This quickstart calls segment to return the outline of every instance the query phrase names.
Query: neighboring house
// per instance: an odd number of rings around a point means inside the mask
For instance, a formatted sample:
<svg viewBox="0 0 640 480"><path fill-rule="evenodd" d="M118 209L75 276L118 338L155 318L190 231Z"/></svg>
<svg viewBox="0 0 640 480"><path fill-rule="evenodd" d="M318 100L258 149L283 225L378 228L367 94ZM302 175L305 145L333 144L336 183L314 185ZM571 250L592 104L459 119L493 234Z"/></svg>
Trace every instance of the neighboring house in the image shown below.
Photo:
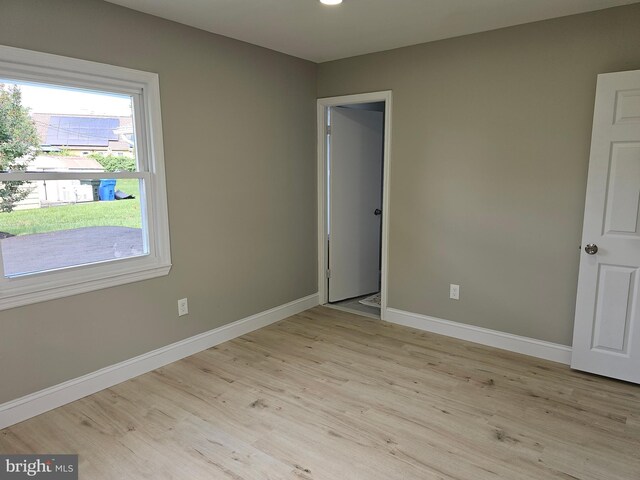
<svg viewBox="0 0 640 480"><path fill-rule="evenodd" d="M32 113L32 118L36 126L43 151L69 150L75 155L88 155L94 153L101 153L106 155L127 156L134 156L134 143L132 119L130 116L72 115L41 113Z"/></svg>
<svg viewBox="0 0 640 480"><path fill-rule="evenodd" d="M93 186L90 180L51 180L31 182L26 188L31 189L29 196L16 205L15 210L22 210L38 208L54 205L71 203L88 202L96 200ZM78 156L55 156L39 155L29 165L29 171L70 171L82 173L87 172L104 172L104 168L93 158Z"/></svg>
<svg viewBox="0 0 640 480"><path fill-rule="evenodd" d="M95 153L110 155L134 157L134 140L132 116L77 115L42 113L32 113L31 116L37 130L43 154L37 157L29 166L29 170L46 171L103 172L104 168L95 160L86 156ZM45 181L33 182L28 186L31 190L28 197L16 205L15 210L30 209L59 204L93 201L96 197L90 181L70 180ZM69 155L47 155L47 153L67 151Z"/></svg>

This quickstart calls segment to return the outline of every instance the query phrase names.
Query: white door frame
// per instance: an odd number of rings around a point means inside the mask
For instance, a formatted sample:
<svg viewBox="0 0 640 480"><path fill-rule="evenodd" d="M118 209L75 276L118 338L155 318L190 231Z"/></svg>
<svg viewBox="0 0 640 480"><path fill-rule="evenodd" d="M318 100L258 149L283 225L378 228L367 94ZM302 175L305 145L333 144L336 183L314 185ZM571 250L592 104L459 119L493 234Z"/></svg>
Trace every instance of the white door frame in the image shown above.
<svg viewBox="0 0 640 480"><path fill-rule="evenodd" d="M327 109L331 107L350 104L367 103L385 101L385 107L383 166L383 188L381 256L381 319L384 319L387 305L388 232L389 228L389 184L391 141L391 131L392 91L384 91L342 96L322 98L317 100L317 141L318 155L317 159L318 197L318 282L319 300L321 305L326 304L328 300L327 278L326 274L328 262L327 221L327 149L326 139Z"/></svg>

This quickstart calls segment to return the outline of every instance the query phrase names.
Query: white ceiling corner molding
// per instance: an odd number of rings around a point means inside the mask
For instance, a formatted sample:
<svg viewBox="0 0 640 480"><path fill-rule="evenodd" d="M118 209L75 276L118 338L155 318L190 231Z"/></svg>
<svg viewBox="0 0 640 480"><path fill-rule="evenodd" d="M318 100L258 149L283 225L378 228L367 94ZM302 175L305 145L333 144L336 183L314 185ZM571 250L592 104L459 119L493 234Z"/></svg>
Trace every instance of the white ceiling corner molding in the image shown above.
<svg viewBox="0 0 640 480"><path fill-rule="evenodd" d="M374 0L345 0L341 5L329 7L315 0L215 0L106 0L112 3L222 35L316 62L322 62L511 26L634 3L640 0Z"/></svg>

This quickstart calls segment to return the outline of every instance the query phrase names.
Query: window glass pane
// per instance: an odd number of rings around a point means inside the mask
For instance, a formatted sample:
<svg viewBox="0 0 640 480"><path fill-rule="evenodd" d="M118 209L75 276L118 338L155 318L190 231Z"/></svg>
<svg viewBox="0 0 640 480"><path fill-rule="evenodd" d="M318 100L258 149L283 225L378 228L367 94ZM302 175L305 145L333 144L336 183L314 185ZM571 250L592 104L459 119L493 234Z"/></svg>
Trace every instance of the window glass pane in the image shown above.
<svg viewBox="0 0 640 480"><path fill-rule="evenodd" d="M144 255L148 254L146 226L144 220L144 199L141 195L141 179L109 179L108 172L136 172L133 102L131 96L4 79L0 78L0 235L3 271L5 277L21 275ZM33 173L34 181L2 181L2 172L25 172ZM37 173L58 173L54 180L38 178ZM99 173L84 180L78 179L78 174ZM68 174L76 177L64 178Z"/></svg>
<svg viewBox="0 0 640 480"><path fill-rule="evenodd" d="M37 172L93 172L136 171L133 103L131 96L17 81L0 78L0 94L5 97L1 104L13 103L13 114L19 112L24 121L14 133L21 138L21 156L3 160L2 170L23 170ZM19 111L14 105L19 104Z"/></svg>
<svg viewBox="0 0 640 480"><path fill-rule="evenodd" d="M104 180L54 180L26 182L5 181L0 183L0 195L23 190L26 195L11 212L0 212L0 247L5 278L13 276L145 255L149 252L140 192L144 180L132 179Z"/></svg>

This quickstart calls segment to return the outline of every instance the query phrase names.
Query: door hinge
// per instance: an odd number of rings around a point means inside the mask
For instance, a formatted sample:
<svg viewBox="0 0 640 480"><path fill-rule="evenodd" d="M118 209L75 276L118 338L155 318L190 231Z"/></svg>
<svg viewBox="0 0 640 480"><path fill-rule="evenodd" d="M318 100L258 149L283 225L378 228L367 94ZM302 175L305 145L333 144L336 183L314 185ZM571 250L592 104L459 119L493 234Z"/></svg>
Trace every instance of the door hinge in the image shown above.
<svg viewBox="0 0 640 480"><path fill-rule="evenodd" d="M326 271L326 278L331 278L331 271L332 270L328 269Z"/></svg>
<svg viewBox="0 0 640 480"><path fill-rule="evenodd" d="M332 126L328 125L326 127L326 135L331 135L331 127Z"/></svg>

